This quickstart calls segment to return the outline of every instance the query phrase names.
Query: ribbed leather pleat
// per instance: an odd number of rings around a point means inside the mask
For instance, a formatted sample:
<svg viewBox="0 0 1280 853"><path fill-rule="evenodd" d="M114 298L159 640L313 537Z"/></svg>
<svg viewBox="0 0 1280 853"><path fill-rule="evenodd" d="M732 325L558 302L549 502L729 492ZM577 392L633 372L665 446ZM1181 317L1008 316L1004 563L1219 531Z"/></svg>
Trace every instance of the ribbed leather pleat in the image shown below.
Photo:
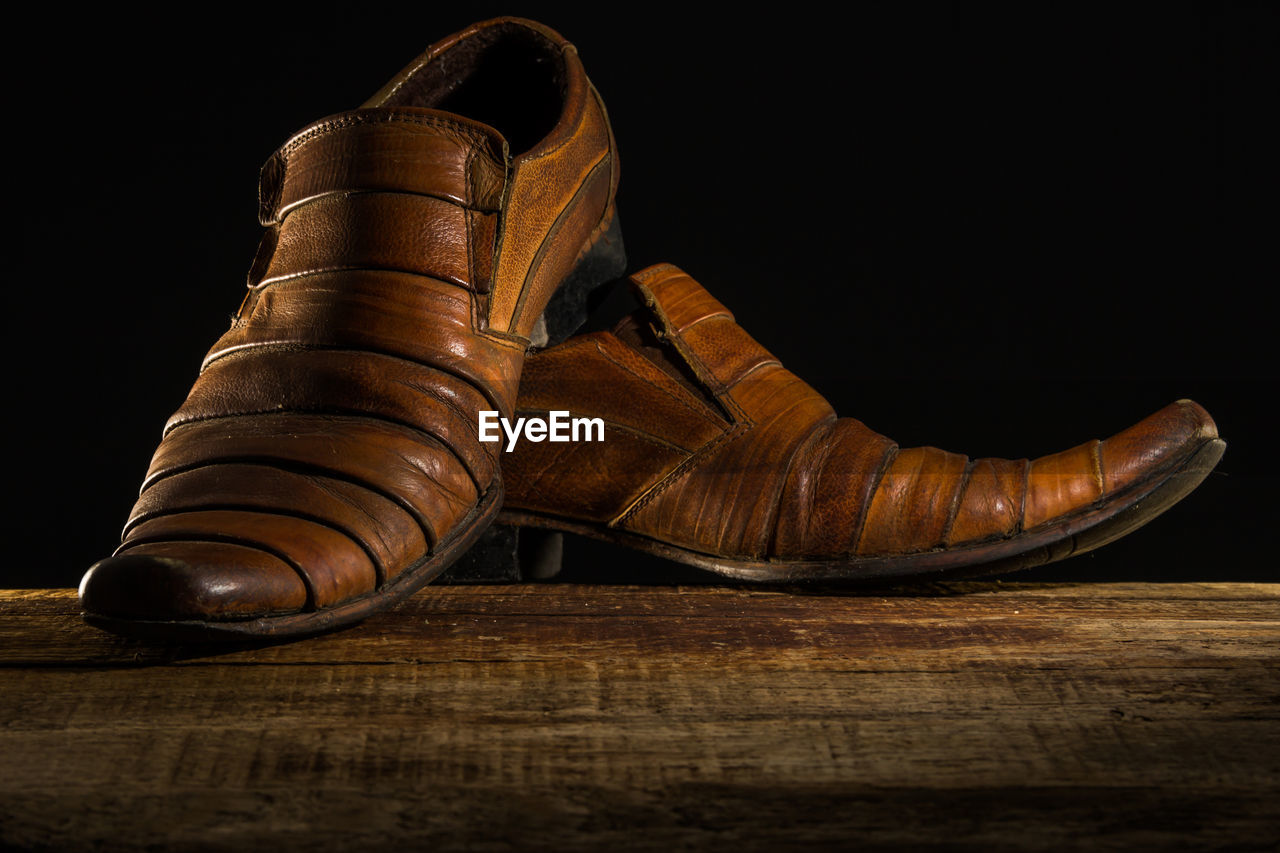
<svg viewBox="0 0 1280 853"><path fill-rule="evenodd" d="M614 441L554 448L522 445L503 463L508 475L508 508L547 517L591 520L698 554L736 561L871 561L1006 540L1097 509L1114 494L1176 464L1213 433L1212 421L1195 403L1180 401L1114 437L1032 460L975 459L931 447L903 448L854 419L838 418L822 397L786 369L735 322L726 307L678 268L664 264L639 272L631 278L647 309L619 325L618 334L595 333L531 357L518 406L537 412L570 407L577 415L601 415L618 424ZM650 324L661 346L646 342L634 331ZM623 425L641 430L647 452Z"/></svg>
<svg viewBox="0 0 1280 853"><path fill-rule="evenodd" d="M184 541L200 556L211 542L259 550L292 567L305 582L307 607L322 608L371 592L427 556L469 514L497 477L496 447L478 441L476 412L509 406L523 353L517 344L476 334L477 297L487 289L495 214L477 209L495 205L493 169L475 165L488 157L472 129L433 120L420 123L366 114L335 120L299 135L264 170L264 218L276 227L260 274L230 330L214 345L187 400L169 422L126 531L121 553ZM386 160L364 156L401 152L422 167L398 182Z"/></svg>

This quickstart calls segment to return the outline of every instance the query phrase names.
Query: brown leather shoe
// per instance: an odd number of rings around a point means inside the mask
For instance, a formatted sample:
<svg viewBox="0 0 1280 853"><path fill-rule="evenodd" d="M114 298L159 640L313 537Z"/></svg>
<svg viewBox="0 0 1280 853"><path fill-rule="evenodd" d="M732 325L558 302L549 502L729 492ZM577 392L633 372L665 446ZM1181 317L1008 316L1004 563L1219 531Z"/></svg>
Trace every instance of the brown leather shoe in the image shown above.
<svg viewBox="0 0 1280 853"><path fill-rule="evenodd" d="M632 284L647 306L622 321L613 332L580 335L528 359L516 415L544 417L556 410L604 421L604 441L520 442L502 458L507 498L500 521L517 526L569 531L615 542L743 580L852 579L913 575L991 573L1047 563L1095 548L1142 525L1190 492L1216 464L1225 449L1208 414L1193 401L1178 401L1117 435L1034 460L971 459L931 447L902 448L851 418L838 418L826 401L752 339L721 304L678 268L662 264L633 275Z"/></svg>
<svg viewBox="0 0 1280 853"><path fill-rule="evenodd" d="M496 445L478 441L478 412L489 409L510 415L529 342L565 335L577 321L586 288L620 275L625 264L613 210L618 161L605 111L571 44L547 27L513 17L480 23L435 44L361 108L316 122L293 136L269 159L262 172L260 218L267 230L250 273L248 293L228 332L214 345L186 402L169 421L116 554L90 568L79 589L86 620L113 631L174 637L301 634L348 624L406 596L443 571L493 520L503 500Z"/></svg>

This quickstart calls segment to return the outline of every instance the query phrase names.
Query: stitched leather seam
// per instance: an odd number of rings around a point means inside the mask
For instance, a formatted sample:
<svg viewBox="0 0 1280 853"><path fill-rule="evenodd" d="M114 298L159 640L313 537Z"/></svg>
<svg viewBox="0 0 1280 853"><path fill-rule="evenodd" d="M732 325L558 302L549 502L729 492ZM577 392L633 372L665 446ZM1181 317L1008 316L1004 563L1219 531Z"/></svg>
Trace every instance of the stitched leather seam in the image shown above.
<svg viewBox="0 0 1280 853"><path fill-rule="evenodd" d="M281 274L264 279L249 289L260 292L275 284L328 273L352 271L391 272L410 275L435 281L448 286L453 286L468 292L473 292L473 287L469 283L443 278L417 270L385 266L359 265L338 265L309 268L304 270Z"/></svg>
<svg viewBox="0 0 1280 853"><path fill-rule="evenodd" d="M497 208L480 206L466 203L460 203L457 199L429 191L416 191L399 188L355 188L326 190L297 200L277 211L274 218L264 227L278 227L292 214L304 208L335 196L351 196L374 195L403 196L413 198L427 198L449 205L462 211L486 215L497 216L500 212Z"/></svg>
<svg viewBox="0 0 1280 853"><path fill-rule="evenodd" d="M275 557L288 566L297 574L304 586L306 596L304 610L313 611L317 609L315 590L312 581L299 564L282 552L257 540L218 534L204 533L188 535L184 538L162 537L143 537L121 544L112 555L116 556L138 545L168 543L196 543L231 544L256 550Z"/></svg>
<svg viewBox="0 0 1280 853"><path fill-rule="evenodd" d="M477 331L476 334L491 342L510 350L517 350L523 353L527 353L531 347L528 339L515 334L487 327L482 331ZM490 294L484 294L487 298Z"/></svg>
<svg viewBox="0 0 1280 853"><path fill-rule="evenodd" d="M201 367L201 373L218 361L250 352L292 351L299 352L313 351L348 352L374 355L397 360L422 368L434 370L472 387L484 397L486 401L496 409L502 409L495 397L480 382L442 365L421 361L408 356L388 351L349 346L275 342L247 342L221 350L214 357L207 356Z"/></svg>
<svg viewBox="0 0 1280 853"><path fill-rule="evenodd" d="M663 333L659 336L670 343L693 371L695 377L704 387L708 393L724 410L728 420L733 423L735 414L742 415L742 410L737 404L728 402L728 389L710 371L675 328L670 318L659 303L651 288L634 275L631 280L636 286L645 305L659 320L663 327ZM664 278L658 278L659 283L673 276L679 272L673 265L665 264L657 268L657 273L670 273Z"/></svg>
<svg viewBox="0 0 1280 853"><path fill-rule="evenodd" d="M939 542L934 547L944 545L948 542L973 470L978 460L966 458L966 464L953 497Z"/></svg>
<svg viewBox="0 0 1280 853"><path fill-rule="evenodd" d="M432 388L420 386L414 382L399 382L409 387L412 391L432 398L451 411L469 428L468 437L472 438L474 442L479 443L479 426L476 414L462 409L451 399Z"/></svg>
<svg viewBox="0 0 1280 853"><path fill-rule="evenodd" d="M518 348L523 351L527 352L530 348L530 343L529 339L514 333L504 331L491 328L487 328L482 332L476 332L484 337L509 348Z"/></svg>
<svg viewBox="0 0 1280 853"><path fill-rule="evenodd" d="M487 155L491 142L488 136L479 130L459 121L452 120L442 115L424 115L383 108L365 113L349 114L321 121L301 131L285 143L277 152L287 164L288 158L301 147L321 136L334 131L361 125L402 123L431 127L448 131L456 136L453 141L471 143ZM494 166L500 169L505 165L490 157Z"/></svg>
<svg viewBox="0 0 1280 853"><path fill-rule="evenodd" d="M723 429L725 424L721 419L712 417L705 408L699 409L689 401L698 399L689 394L689 399L685 399L679 396L672 390L661 386L616 359L596 342L595 345L600 355L636 379L659 391L718 429ZM683 393L685 388L677 385Z"/></svg>
<svg viewBox="0 0 1280 853"><path fill-rule="evenodd" d="M331 499L344 506L362 518L380 532L384 532L386 528L383 518L386 509L380 506L377 511L370 509L359 501L352 498L348 490L337 488L336 483L354 486L362 492L367 492L379 502L390 504L394 512L404 512L402 508L380 494L345 481L284 471L270 466L240 466L246 468L263 467L277 474L284 473L305 481L313 488L327 495ZM132 515L124 528L125 534L133 525ZM263 476L262 472L245 472L257 477ZM379 541L386 542L386 536L378 535ZM137 511L136 503L133 512ZM418 526L415 519L414 526Z"/></svg>
<svg viewBox="0 0 1280 853"><path fill-rule="evenodd" d="M771 490L768 500L768 510L766 518L761 526L764 535L756 534L757 538L764 538L763 547L750 549L750 553L755 557L767 556L767 549L775 531L783 494L786 486L786 477L802 444L810 438L807 434L804 439L793 444L782 476L765 478ZM771 426L780 421L787 422L792 412L804 404L797 400L786 408L772 415L769 422ZM749 531L741 529L736 531L740 547L744 544L743 540ZM722 530L720 538L720 547L723 552L723 541L728 531ZM764 502L763 489L758 489L758 502ZM739 478L739 491L743 481Z"/></svg>
<svg viewBox="0 0 1280 853"><path fill-rule="evenodd" d="M469 284L468 289L474 292L477 288L476 262L473 244L474 240L475 224L469 210L464 216L466 234L465 245ZM464 168L466 175L470 176L473 152L469 152ZM470 185L470 180L468 176L468 188L469 202L472 191Z"/></svg>
<svg viewBox="0 0 1280 853"><path fill-rule="evenodd" d="M241 454L224 456L185 464L166 469L148 477L142 488L143 493L160 481L198 469L226 464L240 464L270 467L308 477L322 477L352 484L378 495L400 507L414 520L421 530L430 550L434 550L438 539L432 525L412 504L398 495L364 479L318 465L290 461L262 455Z"/></svg>
<svg viewBox="0 0 1280 853"><path fill-rule="evenodd" d="M160 509L131 520L126 530L148 521L195 512L220 511L231 511L300 519L339 533L351 541L365 553L375 571L375 576L379 587L386 581L386 567L363 538L333 521L303 512L243 504L221 503L213 503L205 505L187 506L178 508Z"/></svg>
<svg viewBox="0 0 1280 853"><path fill-rule="evenodd" d="M677 331L663 336L674 345L677 351L691 367L696 377L713 397L729 412L742 410L735 404L731 407L724 402L730 398L731 386L726 386L707 366L701 358L686 341L682 332ZM648 305L661 319L666 328L674 328L669 317L664 313L651 293L647 293ZM777 366L782 367L779 362L773 361Z"/></svg>
<svg viewBox="0 0 1280 853"><path fill-rule="evenodd" d="M301 203L294 203L282 209L281 204L287 176L288 159L300 148L323 135L343 128L360 125L395 122L428 126L447 131L449 140L468 147L468 171L475 155L482 154L493 167L504 175L504 192L506 169L505 143L501 162L489 150L493 142L480 130L442 116L427 116L394 112L373 112L357 115L347 115L322 122L297 134L269 157L261 171L258 194L260 219L264 225L280 221ZM470 182L472 176L469 171L463 176ZM475 204L474 196L469 202L469 206ZM455 204L452 199L441 199ZM469 184L469 192L475 192Z"/></svg>
<svg viewBox="0 0 1280 853"><path fill-rule="evenodd" d="M858 522L856 526L857 534L853 540L854 544L853 553L858 554L865 531L865 527L871 506L883 480L887 474L892 463L898 454L899 448L897 444L891 442L884 452L879 468L870 488L865 494L860 508Z"/></svg>
<svg viewBox="0 0 1280 853"><path fill-rule="evenodd" d="M805 523L804 529L799 531L801 548L807 539L809 521L812 517L814 504L824 467L834 445L830 439L838 422L838 417L833 414L818 422L788 461L787 469L783 476L783 487L779 495L777 512L775 514L768 554L777 554L778 523L780 519L782 498L785 493L787 481L796 462L811 443L818 442L820 432L826 441L818 458L812 461L813 481L810 485L805 511L802 517Z"/></svg>
<svg viewBox="0 0 1280 853"><path fill-rule="evenodd" d="M499 285L502 258L504 253L511 198L514 191L514 169L508 165L504 170L504 179L499 201L498 221L495 226L495 237L491 262L491 281L488 300L483 304L485 312L479 319L485 330L485 335L500 335L513 339L517 336L495 330L492 324L493 296ZM529 343L526 339L524 345L527 350Z"/></svg>
<svg viewBox="0 0 1280 853"><path fill-rule="evenodd" d="M1098 500L1105 498L1106 492L1106 486L1103 474L1103 465L1101 455L1101 442L1095 439L1092 446L1091 453L1099 489L1099 495Z"/></svg>
<svg viewBox="0 0 1280 853"><path fill-rule="evenodd" d="M757 371L757 370L772 366L776 366L782 369L783 365L774 357L770 357L754 365L744 373L734 379L732 387L735 387L749 376Z"/></svg>
<svg viewBox="0 0 1280 853"><path fill-rule="evenodd" d="M1156 484L1178 469L1194 455L1195 450L1178 455L1160 467L1149 472L1147 476L1113 493L1112 498L1146 490L1153 490ZM1106 505L1107 501L1101 499L1078 507L1060 515L1048 518L1034 526L1020 532L1029 532L1060 524L1066 520L1076 518L1096 511L1101 507Z"/></svg>
<svg viewBox="0 0 1280 853"><path fill-rule="evenodd" d="M338 489L334 485L319 478L311 477L305 477L315 488L329 495L334 499L371 523L378 532L378 539L385 542L387 526L382 519L379 511L369 509L349 496L345 490ZM375 495L380 500L384 500L381 496ZM395 511L400 511L399 507L394 507Z"/></svg>
<svg viewBox="0 0 1280 853"><path fill-rule="evenodd" d="M716 398L720 397L728 390L690 347L658 301L655 294L646 286L642 286L642 293L646 306L659 317L665 329L670 330L670 334L663 336L668 339L691 367L697 377Z"/></svg>
<svg viewBox="0 0 1280 853"><path fill-rule="evenodd" d="M735 425L733 429L725 432L705 445L678 465L660 481L651 487L617 518L609 523L610 527L626 524L636 514L681 478L683 474L706 461L724 444L746 433L754 424L745 423Z"/></svg>
<svg viewBox="0 0 1280 853"><path fill-rule="evenodd" d="M468 474L478 493L483 491L485 487L460 453L440 437L418 426L379 414L362 411L318 406L314 408L268 409L215 414L191 418L173 426L165 432L164 437L188 426L216 421L260 417L264 415L318 415L349 420L369 421L390 426L411 433L410 437L418 441L442 448L459 463Z"/></svg>
<svg viewBox="0 0 1280 853"><path fill-rule="evenodd" d="M605 209L599 221L583 246L575 260L575 265L586 256L602 235L607 233L608 225L612 220L613 209L611 203ZM486 329L482 334L519 344L522 349L529 353L533 348L529 339L515 333L493 329L487 324L491 318L487 317L490 303L486 307L486 314L484 318ZM495 244L494 258L489 289L490 293L496 285L497 271L505 235L505 223L499 223ZM507 200L504 194L504 206Z"/></svg>
<svg viewBox="0 0 1280 853"><path fill-rule="evenodd" d="M455 492L427 470L423 469L416 461L405 459L406 463L414 473L426 482L433 484L440 493L446 494L461 503L471 503L474 499ZM415 433L409 436L420 443L438 444L438 446L448 448L446 444L428 433L422 433L417 430L403 428L399 425L386 420L365 418L343 418L343 420L370 420L396 431ZM174 432L191 427L197 423L203 424L216 420L229 420L247 418L262 418L260 413L250 415L224 415L217 418L180 425ZM482 494L487 490L476 483L474 479L468 478L475 487L477 494ZM143 492L161 478L149 478L143 486ZM420 434L430 440L425 442L416 436ZM258 456L254 459L271 459L271 456ZM449 449L452 456L456 457L457 453ZM300 412L305 416L312 412ZM328 420L336 420L339 418L328 418ZM462 464L464 471L467 465Z"/></svg>
<svg viewBox="0 0 1280 853"><path fill-rule="evenodd" d="M607 152L593 164L579 184L574 194L560 212L543 238L524 274L520 292L508 323L508 329L516 329L531 288L531 283L541 266L547 252L555 240L569 215L578 207L590 187L592 187L602 166L608 162L611 155ZM603 216L589 235L584 245L590 246Z"/></svg>
<svg viewBox="0 0 1280 853"><path fill-rule="evenodd" d="M691 322L673 331L682 336L697 326L705 322L716 319L725 319L737 326L736 319L727 309L700 316Z"/></svg>
<svg viewBox="0 0 1280 853"><path fill-rule="evenodd" d="M476 190L475 185L474 162L477 153L477 149L473 147L468 150L464 165L463 175L465 183L467 195L466 204L470 207L476 206Z"/></svg>
<svg viewBox="0 0 1280 853"><path fill-rule="evenodd" d="M659 310L658 299L652 288L672 280L685 279L696 285L698 284L689 275L673 265L663 263L641 272L646 274L642 279L638 273L631 280L641 288L646 304L655 309L661 318L665 328L675 335L682 335L702 321L723 317L737 326L736 319L730 310L711 295L711 299L720 306L720 310L700 317L684 326L677 326L671 316L663 309Z"/></svg>
<svg viewBox="0 0 1280 853"><path fill-rule="evenodd" d="M475 441L479 442L479 425L474 420L474 413L459 407L454 400L431 387L420 383L415 376L408 379L397 379L396 383L409 388L412 392L428 396L437 401L454 413L464 423L475 427L469 432ZM465 384L475 388L474 383L461 378L456 374L437 367L422 364L396 356L372 351L350 349L341 351L412 364L422 370L440 374L447 379L456 381L460 379ZM218 360L230 359L235 360L250 357L253 353L249 351L239 350L229 353ZM326 351L337 352L341 350L334 349ZM169 433L167 428L163 434Z"/></svg>
<svg viewBox="0 0 1280 853"><path fill-rule="evenodd" d="M1026 529L1026 521L1025 516L1030 485L1029 477L1031 465L1030 459L1023 459L1022 489L1021 504L1018 519L1013 531L1010 535L1017 535Z"/></svg>
<svg viewBox="0 0 1280 853"><path fill-rule="evenodd" d="M653 265L633 274L630 278L633 282L647 290L651 287L651 282L660 283L672 277L680 270L673 264L664 262Z"/></svg>
<svg viewBox="0 0 1280 853"><path fill-rule="evenodd" d="M597 89L587 80L587 86L589 91L596 103L601 115L606 131L606 137L610 162L609 191L609 201L606 207L612 209L615 199L615 188L617 184L617 171L616 142L603 100Z"/></svg>
<svg viewBox="0 0 1280 853"><path fill-rule="evenodd" d="M472 333L485 337L481 329L485 322L482 318L482 304L487 309L488 292L481 294L471 291L468 296L467 304L468 314L468 328ZM489 289L492 289L492 275Z"/></svg>

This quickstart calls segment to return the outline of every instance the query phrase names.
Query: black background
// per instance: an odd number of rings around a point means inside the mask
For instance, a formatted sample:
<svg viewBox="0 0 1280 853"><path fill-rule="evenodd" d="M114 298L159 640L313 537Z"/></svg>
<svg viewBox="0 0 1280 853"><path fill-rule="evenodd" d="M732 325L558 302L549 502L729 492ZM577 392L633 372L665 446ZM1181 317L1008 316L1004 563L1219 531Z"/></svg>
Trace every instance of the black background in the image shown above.
<svg viewBox="0 0 1280 853"><path fill-rule="evenodd" d="M69 586L114 546L166 417L181 403L204 354L237 306L256 239L256 171L279 143L311 120L358 105L431 42L477 19L512 12L544 20L575 42L610 111L622 155L620 210L632 268L673 261L704 282L757 338L837 407L899 441L978 455L1035 456L1113 433L1178 397L1192 397L1212 411L1230 447L1217 472L1182 504L1134 535L1086 557L1018 575L1022 579L1277 580L1265 548L1273 524L1275 209L1275 13L1265 5L1052 5L852 4L837 17L788 3L780 16L703 17L687 7L472 4L354 5L342 15L194 13L127 21L118 14L41 21L9 33L9 211L21 224L20 267L9 280L7 453L14 459L7 541L20 543L0 570L0 585ZM618 548L570 542L568 578L674 580L684 570Z"/></svg>

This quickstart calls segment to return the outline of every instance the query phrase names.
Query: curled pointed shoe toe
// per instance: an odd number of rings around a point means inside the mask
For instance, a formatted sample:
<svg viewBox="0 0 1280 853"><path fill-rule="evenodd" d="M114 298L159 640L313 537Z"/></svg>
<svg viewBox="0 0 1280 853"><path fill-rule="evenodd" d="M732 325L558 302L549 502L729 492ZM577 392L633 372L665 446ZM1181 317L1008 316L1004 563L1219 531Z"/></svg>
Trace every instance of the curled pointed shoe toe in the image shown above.
<svg viewBox="0 0 1280 853"><path fill-rule="evenodd" d="M600 419L604 440L520 442L502 458L507 496L501 521L509 525L577 532L745 580L860 579L993 573L1047 563L1089 550L1139 527L1191 492L1213 468L1226 448L1207 412L1190 400L1178 401L1117 435L1035 459L972 458L933 447L903 447L857 420L838 416L828 403L743 330L723 304L677 267L662 264L635 274L631 281L645 305L611 331L578 336L529 358L518 401L518 415L532 418L566 410L576 419Z"/></svg>
<svg viewBox="0 0 1280 853"><path fill-rule="evenodd" d="M614 208L618 164L605 111L571 44L541 24L503 17L473 26L432 46L361 108L323 119L299 131L269 158L261 174L260 220L266 231L249 273L248 291L228 331L212 347L184 404L168 421L115 556L93 566L81 588L86 619L116 632L166 636L293 636L349 625L400 600L443 572L494 521L503 497L497 446L479 440L480 412L511 415L526 351L569 333L587 291L616 277L625 263Z"/></svg>

